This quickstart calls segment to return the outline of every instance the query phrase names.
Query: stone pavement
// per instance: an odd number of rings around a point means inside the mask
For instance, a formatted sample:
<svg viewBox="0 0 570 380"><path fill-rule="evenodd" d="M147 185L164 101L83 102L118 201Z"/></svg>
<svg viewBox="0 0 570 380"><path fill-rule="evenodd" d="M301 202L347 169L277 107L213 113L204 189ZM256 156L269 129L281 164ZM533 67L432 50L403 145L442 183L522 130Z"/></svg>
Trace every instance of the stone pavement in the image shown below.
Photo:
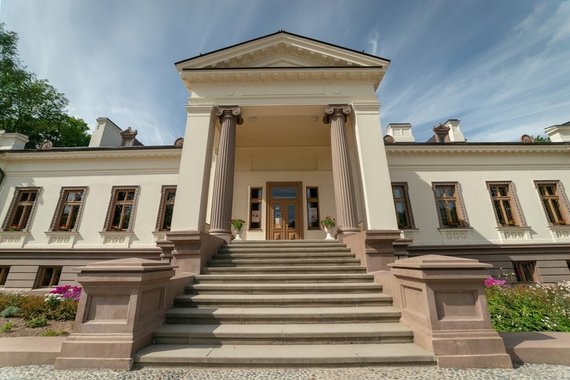
<svg viewBox="0 0 570 380"><path fill-rule="evenodd" d="M465 370L449 369L440 369L433 367L365 367L343 368L289 368L279 369L209 368L145 368L128 372L105 370L55 371L52 366L29 366L0 368L0 380L47 380L56 379L69 380L73 379L90 380L215 380L255 380L259 379L312 380L357 380L400 379L429 380L445 379L478 380L508 379L525 380L559 380L570 379L570 367L549 365L523 365L513 369L469 369Z"/></svg>

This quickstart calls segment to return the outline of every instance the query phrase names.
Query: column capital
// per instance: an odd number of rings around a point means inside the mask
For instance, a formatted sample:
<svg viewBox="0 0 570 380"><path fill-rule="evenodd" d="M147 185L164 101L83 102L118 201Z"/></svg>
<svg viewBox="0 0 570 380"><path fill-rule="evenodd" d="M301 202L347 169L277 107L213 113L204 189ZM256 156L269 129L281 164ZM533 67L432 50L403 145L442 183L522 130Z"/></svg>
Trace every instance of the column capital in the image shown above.
<svg viewBox="0 0 570 380"><path fill-rule="evenodd" d="M219 106L214 106L214 114L219 117L221 123L224 118L236 118L236 122L239 126L243 123L243 119L241 115L241 107L234 105L223 105Z"/></svg>
<svg viewBox="0 0 570 380"><path fill-rule="evenodd" d="M331 116L342 116L346 120L346 116L352 113L352 109L351 105L345 104L330 104L325 106L325 114L323 120L326 124L329 124L331 120Z"/></svg>

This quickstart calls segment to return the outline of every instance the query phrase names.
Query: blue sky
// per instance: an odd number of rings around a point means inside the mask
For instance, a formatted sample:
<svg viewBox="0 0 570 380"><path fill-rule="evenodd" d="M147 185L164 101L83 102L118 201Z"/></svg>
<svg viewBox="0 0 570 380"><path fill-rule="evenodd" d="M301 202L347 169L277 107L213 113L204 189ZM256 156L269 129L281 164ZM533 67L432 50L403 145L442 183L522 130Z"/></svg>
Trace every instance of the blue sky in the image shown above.
<svg viewBox="0 0 570 380"><path fill-rule="evenodd" d="M0 21L20 35L19 50L22 61L41 78L46 78L70 100L69 113L84 119L92 128L98 116L108 116L123 128L132 127L139 130L139 137L145 145L170 144L184 131L186 91L174 67L174 62L274 32L281 29L387 58L392 61L378 94L382 105L381 112L383 129L389 122L411 122L418 142L429 138L433 126L450 118L460 118L464 134L471 141L517 141L523 133L541 134L544 127L570 121L570 1L489 0L431 1L302 0L298 1L256 0L227 1L217 0L171 0L167 1L127 0L0 0Z"/></svg>

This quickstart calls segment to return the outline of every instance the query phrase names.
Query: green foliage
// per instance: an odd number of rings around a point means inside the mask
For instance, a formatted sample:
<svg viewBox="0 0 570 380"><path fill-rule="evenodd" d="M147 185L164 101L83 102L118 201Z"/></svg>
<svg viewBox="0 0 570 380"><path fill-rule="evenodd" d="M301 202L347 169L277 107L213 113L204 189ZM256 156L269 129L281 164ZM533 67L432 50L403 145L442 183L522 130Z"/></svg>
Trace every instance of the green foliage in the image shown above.
<svg viewBox="0 0 570 380"><path fill-rule="evenodd" d="M41 336L64 336L69 334L64 330L57 330L49 329L41 334L43 335Z"/></svg>
<svg viewBox="0 0 570 380"><path fill-rule="evenodd" d="M489 310L494 328L502 332L549 331L570 332L570 282L553 285L536 285L502 286L493 286L486 289L487 298Z"/></svg>
<svg viewBox="0 0 570 380"><path fill-rule="evenodd" d="M83 120L69 116L66 112L68 101L64 94L60 93L46 80L37 79L35 75L27 71L20 61L17 50L18 37L16 33L4 29L4 24L0 24L0 129L24 134L29 137L28 147L36 147L45 140L51 140L55 146L85 146L89 143L88 126Z"/></svg>
<svg viewBox="0 0 570 380"><path fill-rule="evenodd" d="M7 307L3 309L0 313L0 317L7 318L14 317L18 315L20 311L20 308L16 306L7 306Z"/></svg>
<svg viewBox="0 0 570 380"><path fill-rule="evenodd" d="M551 142L550 137L546 137L539 135L535 136L533 136L533 139L535 143L549 143Z"/></svg>
<svg viewBox="0 0 570 380"><path fill-rule="evenodd" d="M232 219L231 222L232 227L236 230L239 231L241 231L242 227L245 225L245 221L241 219Z"/></svg>
<svg viewBox="0 0 570 380"><path fill-rule="evenodd" d="M36 328L43 327L48 325L48 322L46 318L42 316L38 316L29 320L26 322L26 326L32 328Z"/></svg>
<svg viewBox="0 0 570 380"><path fill-rule="evenodd" d="M10 330L14 327L12 323L8 322L7 322L0 326L0 333L8 333L12 331Z"/></svg>
<svg viewBox="0 0 570 380"><path fill-rule="evenodd" d="M0 309L4 309L10 306L18 307L20 309L18 315L24 319L29 320L38 317L43 317L49 320L58 320L62 321L69 320L74 320L79 302L71 299L64 299L57 303L50 304L45 302L44 297L24 294L0 294Z"/></svg>

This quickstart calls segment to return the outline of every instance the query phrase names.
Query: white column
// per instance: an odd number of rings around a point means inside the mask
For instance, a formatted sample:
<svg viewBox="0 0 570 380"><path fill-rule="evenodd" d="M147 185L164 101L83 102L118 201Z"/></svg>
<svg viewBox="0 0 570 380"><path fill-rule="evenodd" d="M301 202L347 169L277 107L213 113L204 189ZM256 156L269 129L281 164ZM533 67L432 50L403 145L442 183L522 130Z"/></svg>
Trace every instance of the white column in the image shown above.
<svg viewBox="0 0 570 380"><path fill-rule="evenodd" d="M351 111L351 107L347 105L329 105L325 107L325 121L331 125L331 142L332 166L337 216L337 224L342 232L353 232L358 231L358 223L356 213L356 203L347 143L345 133L345 127L346 117Z"/></svg>
<svg viewBox="0 0 570 380"><path fill-rule="evenodd" d="M187 121L178 179L176 199L171 231L203 231L204 229L208 192L214 130L212 114L213 105L196 106L191 105L187 107Z"/></svg>
<svg viewBox="0 0 570 380"><path fill-rule="evenodd" d="M353 103L355 122L355 133L364 200L364 206L367 230L398 230L394 207L388 164L381 131L379 105L377 101Z"/></svg>
<svg viewBox="0 0 570 380"><path fill-rule="evenodd" d="M210 226L210 234L231 234L230 224L232 209L234 180L235 156L236 124L241 124L242 120L240 115L241 111L240 107L236 106L221 106L215 108L215 113L219 118L221 126L221 132L219 144L218 155L216 162L211 211Z"/></svg>

